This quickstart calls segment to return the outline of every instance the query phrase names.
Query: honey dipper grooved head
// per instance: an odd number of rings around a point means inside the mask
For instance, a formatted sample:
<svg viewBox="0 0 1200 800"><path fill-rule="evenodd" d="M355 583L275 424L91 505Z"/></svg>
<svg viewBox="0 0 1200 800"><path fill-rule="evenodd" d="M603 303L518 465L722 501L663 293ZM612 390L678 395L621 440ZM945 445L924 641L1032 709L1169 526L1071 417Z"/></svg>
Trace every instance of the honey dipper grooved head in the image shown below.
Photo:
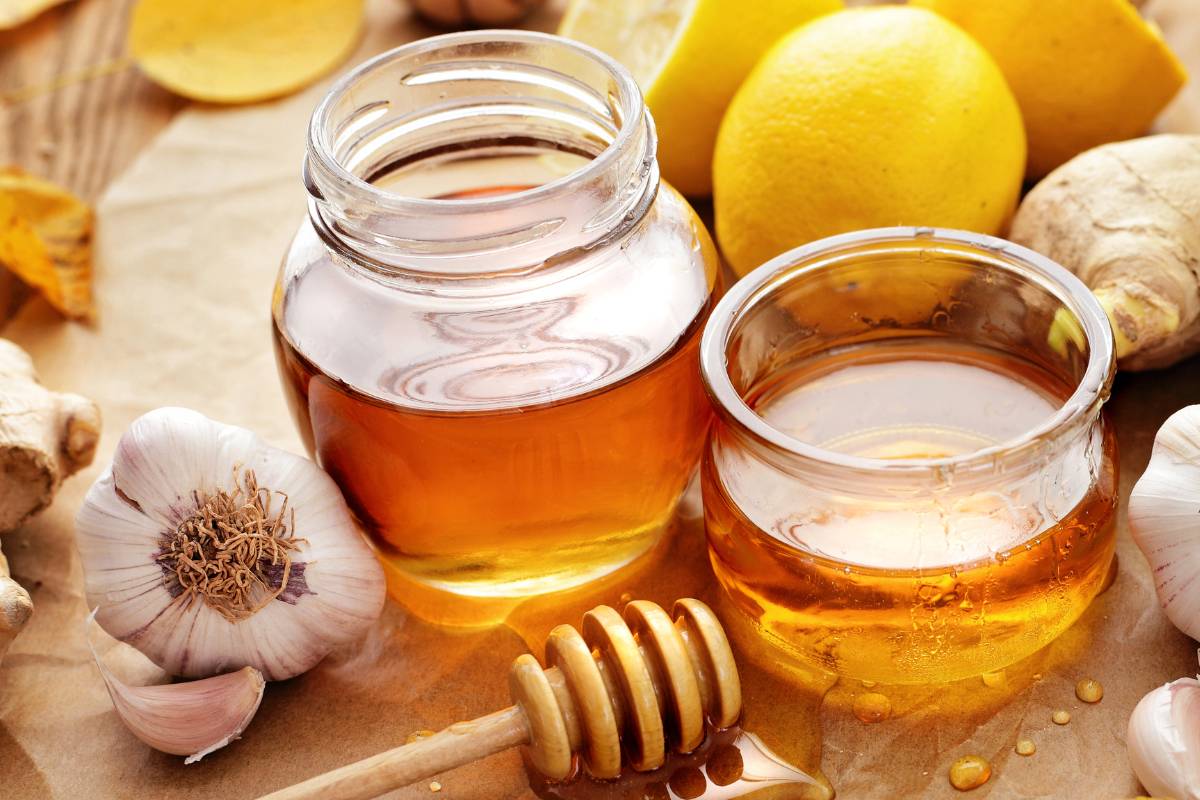
<svg viewBox="0 0 1200 800"><path fill-rule="evenodd" d="M601 779L620 775L623 731L631 767L642 772L663 765L668 742L679 752L690 752L703 742L706 723L722 729L736 723L742 707L738 673L726 636L712 611L697 599L682 599L673 606L674 622L660 606L643 600L627 604L624 617L609 606L599 606L583 616L583 634L567 624L554 628L546 644L548 668L544 671L530 654L515 660L510 675L510 689L515 703L522 709L528 723L531 761L538 770L552 780L565 780L572 771L572 753L579 750L589 773Z"/></svg>

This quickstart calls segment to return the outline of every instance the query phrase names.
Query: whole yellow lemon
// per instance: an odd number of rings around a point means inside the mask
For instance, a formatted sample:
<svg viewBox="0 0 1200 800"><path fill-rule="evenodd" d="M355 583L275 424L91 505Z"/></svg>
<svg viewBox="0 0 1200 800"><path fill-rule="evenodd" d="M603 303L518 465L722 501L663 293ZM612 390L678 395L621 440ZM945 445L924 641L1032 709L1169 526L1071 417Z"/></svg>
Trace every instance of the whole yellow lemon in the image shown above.
<svg viewBox="0 0 1200 800"><path fill-rule="evenodd" d="M943 226L993 234L1001 233L1017 203L1026 159L1025 135L1018 105L992 57L964 31L928 10L902 6L850 9L818 18L787 35L763 56L734 96L719 130L713 165L716 230L724 254L737 274L743 274L783 251L817 238L858 229L895 225Z"/></svg>
<svg viewBox="0 0 1200 800"><path fill-rule="evenodd" d="M1142 19L1130 0L1005 0L999 3L976 0L911 0L943 15L975 37L996 59L1019 103L1025 122L1029 148L1028 175L1038 178L1076 155L1095 146L1142 135L1187 80L1186 70L1153 26Z"/></svg>

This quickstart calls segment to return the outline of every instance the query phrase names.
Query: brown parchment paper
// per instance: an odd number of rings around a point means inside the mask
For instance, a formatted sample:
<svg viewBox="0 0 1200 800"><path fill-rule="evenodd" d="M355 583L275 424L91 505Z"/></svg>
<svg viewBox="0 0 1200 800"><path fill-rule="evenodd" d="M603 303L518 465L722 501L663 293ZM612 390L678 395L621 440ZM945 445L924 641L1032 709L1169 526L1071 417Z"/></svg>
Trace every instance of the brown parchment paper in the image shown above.
<svg viewBox="0 0 1200 800"><path fill-rule="evenodd" d="M132 418L155 406L178 404L255 430L274 444L301 450L279 390L269 339L269 301L277 264L305 208L298 172L308 114L325 89L318 86L292 98L239 109L194 107L181 114L100 201L97 248L99 323L93 328L64 324L41 302L30 303L3 333L32 352L46 384L92 395L105 411L105 433L96 467L69 481L50 511L3 541L15 575L32 593L37 613L0 668L0 798L249 798L403 742L407 735L507 706L505 670L514 656L536 646L553 622L574 621L595 602L617 603L623 592L664 602L690 594L713 599L696 497L689 494L669 542L643 563L593 588L493 612L510 624L468 630L439 628L393 603L362 645L336 653L307 675L268 688L262 707L243 739L193 765L148 749L126 732L114 712L85 645L81 572L73 542L72 517L85 491ZM993 761L995 777L970 797L1102 800L1138 794L1123 746L1127 716L1140 696L1161 682L1197 672L1195 644L1171 628L1158 609L1147 565L1130 540L1122 514L1116 582L1066 635L989 686L978 680L922 690L887 689L897 715L871 727L854 720L848 705L861 686L827 681L784 679L753 648L739 647L746 695L746 725L784 757L808 769L821 768L842 798L955 797L945 770L958 755L978 752ZM1154 432L1165 417L1183 405L1200 402L1200 361L1194 359L1169 371L1120 377L1110 410L1120 438L1123 498L1147 462ZM487 800L531 797L518 754L507 753L442 776L440 797ZM360 58L433 31L411 20L400 0L375 0ZM1148 7L1200 75L1200 31L1195 0L1152 0ZM158 682L165 677L135 650L102 638L101 653L128 682ZM1164 116L1164 127L1200 130L1200 100L1193 89ZM1074 682L1085 674L1103 682L1106 694L1099 706L1084 706L1073 697ZM467 617L484 613L413 599L420 614ZM1030 759L1011 753L1018 734L1035 740L1039 751ZM551 29L559 7L552 3L530 26ZM394 798L433 797L427 783L393 794ZM1059 707L1073 712L1070 726L1054 726L1049 714Z"/></svg>

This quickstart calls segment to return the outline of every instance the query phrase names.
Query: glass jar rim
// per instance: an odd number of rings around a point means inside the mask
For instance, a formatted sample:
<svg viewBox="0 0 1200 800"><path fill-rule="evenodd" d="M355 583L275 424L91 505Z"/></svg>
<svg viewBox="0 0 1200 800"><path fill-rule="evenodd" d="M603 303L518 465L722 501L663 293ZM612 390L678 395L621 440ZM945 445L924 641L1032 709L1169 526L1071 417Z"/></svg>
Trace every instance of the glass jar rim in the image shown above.
<svg viewBox="0 0 1200 800"><path fill-rule="evenodd" d="M759 442L800 461L869 474L902 476L941 475L993 468L999 458L1027 452L1062 432L1086 425L1098 416L1111 388L1115 364L1113 333L1106 312L1085 284L1060 264L1027 248L994 236L943 228L900 226L862 230L820 239L775 256L739 280L716 305L705 328L700 345L700 364L704 385L720 417ZM1073 393L1052 416L1017 437L954 457L898 460L866 457L833 451L805 442L771 425L748 405L734 386L728 370L726 347L737 323L769 290L782 283L818 272L829 265L820 258L844 253L857 246L893 243L906 244L925 241L931 246L943 244L971 247L1000 258L1000 265L1037 280L1043 288L1053 293L1080 322L1088 347L1088 363ZM813 263L793 269L807 260Z"/></svg>
<svg viewBox="0 0 1200 800"><path fill-rule="evenodd" d="M643 97L635 79L624 66L600 50L576 41L548 33L502 29L490 29L443 34L425 38L395 48L368 59L337 80L314 111L309 124L307 160L314 159L324 176L362 195L378 207L408 214L440 215L502 211L553 197L579 181L604 172L646 123ZM621 115L620 126L615 136L598 155L568 174L531 188L492 196L448 199L407 196L377 186L350 171L334 156L330 137L330 117L336 105L365 74L415 56L472 44L504 45L509 44L550 46L573 52L596 62L611 76L617 86L615 99ZM655 158L654 145L651 141L649 159Z"/></svg>

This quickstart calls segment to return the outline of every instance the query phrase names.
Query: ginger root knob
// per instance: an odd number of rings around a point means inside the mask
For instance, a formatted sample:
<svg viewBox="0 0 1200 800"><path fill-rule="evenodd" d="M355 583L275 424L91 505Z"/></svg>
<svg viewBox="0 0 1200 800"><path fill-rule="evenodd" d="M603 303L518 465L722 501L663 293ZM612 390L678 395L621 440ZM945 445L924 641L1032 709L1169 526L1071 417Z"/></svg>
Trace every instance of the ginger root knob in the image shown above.
<svg viewBox="0 0 1200 800"><path fill-rule="evenodd" d="M100 435L100 411L93 402L77 395L53 392L38 383L30 357L13 343L0 338L0 533L11 531L50 504L63 479L91 463ZM32 606L29 594L11 578L7 561L0 552L0 658L31 616Z"/></svg>
<svg viewBox="0 0 1200 800"><path fill-rule="evenodd" d="M48 505L64 479L92 462L100 433L100 413L94 402L77 395L53 392L38 383L30 357L13 343L0 338L0 533L12 530Z"/></svg>
<svg viewBox="0 0 1200 800"><path fill-rule="evenodd" d="M1012 224L1010 239L1052 258L1077 275L1099 299L1112 322L1120 368L1134 370L1165 367L1200 351L1200 190L1200 135L1160 135L1100 146L1078 156L1052 172L1025 197Z"/></svg>
<svg viewBox="0 0 1200 800"><path fill-rule="evenodd" d="M0 551L0 660L2 660L12 641L23 628L31 616L33 609L32 601L26 590L10 577L7 561Z"/></svg>

